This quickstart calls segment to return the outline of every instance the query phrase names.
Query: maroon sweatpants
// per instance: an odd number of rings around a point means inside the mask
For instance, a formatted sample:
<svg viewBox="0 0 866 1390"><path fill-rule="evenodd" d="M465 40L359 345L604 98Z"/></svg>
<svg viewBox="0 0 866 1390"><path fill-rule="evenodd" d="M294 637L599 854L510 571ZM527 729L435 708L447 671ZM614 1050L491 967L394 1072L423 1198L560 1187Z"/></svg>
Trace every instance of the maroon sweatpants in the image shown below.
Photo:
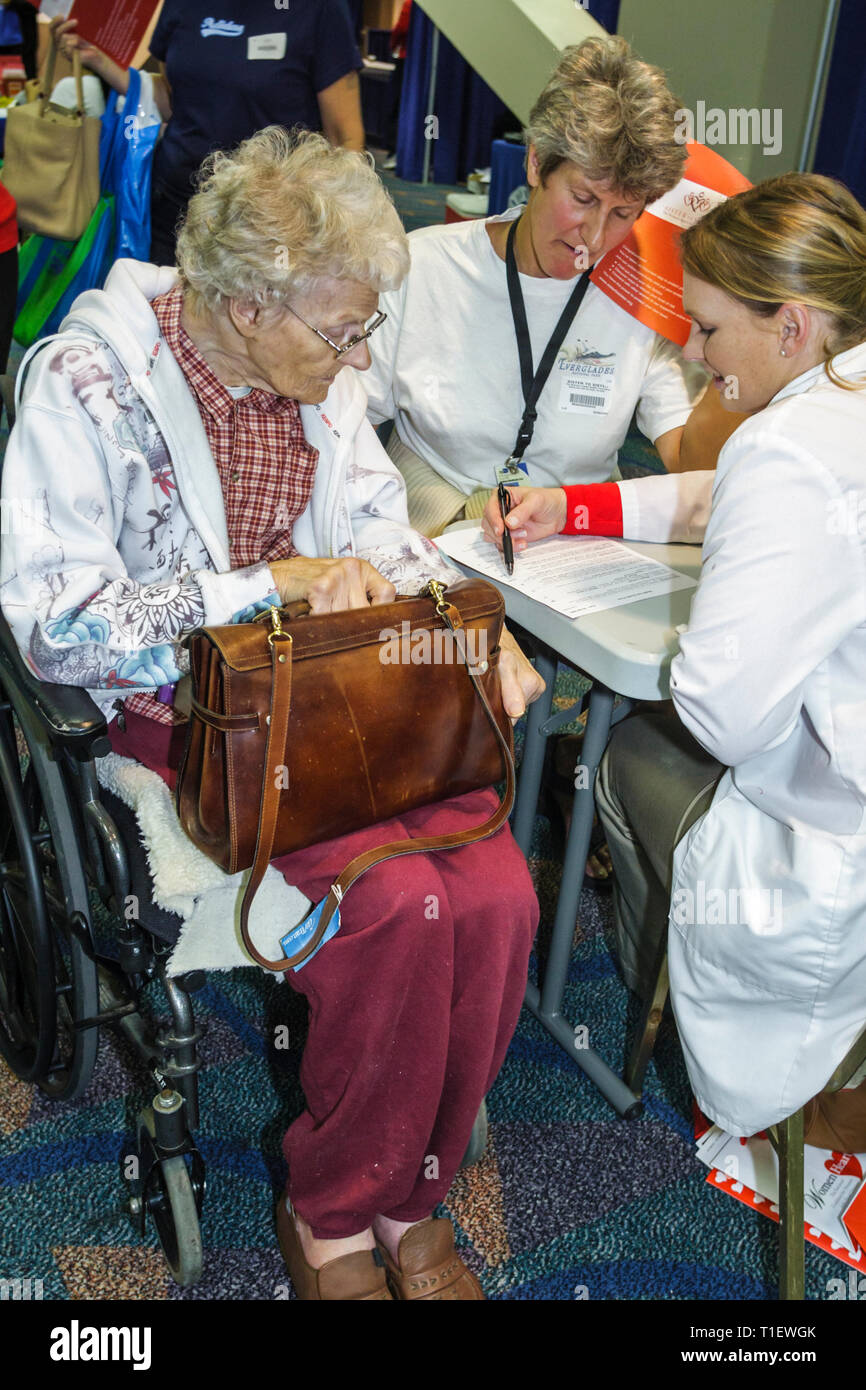
<svg viewBox="0 0 866 1390"><path fill-rule="evenodd" d="M374 866L351 887L340 906L341 930L299 972L288 972L289 984L308 999L311 1021L300 1076L308 1109L291 1125L284 1140L292 1202L319 1239L346 1237L368 1228L377 1213L403 1222L423 1219L446 1196L465 1150L479 1105L500 1069L520 1011L530 950L538 922L538 905L526 864L507 826L490 839L449 851L403 857ZM490 789L459 797L273 861L288 881L317 903L349 861L364 850L397 839L454 832L481 823L496 807L495 793ZM157 723L128 713L126 735L110 726L112 748L155 769L173 786L182 740Z"/></svg>

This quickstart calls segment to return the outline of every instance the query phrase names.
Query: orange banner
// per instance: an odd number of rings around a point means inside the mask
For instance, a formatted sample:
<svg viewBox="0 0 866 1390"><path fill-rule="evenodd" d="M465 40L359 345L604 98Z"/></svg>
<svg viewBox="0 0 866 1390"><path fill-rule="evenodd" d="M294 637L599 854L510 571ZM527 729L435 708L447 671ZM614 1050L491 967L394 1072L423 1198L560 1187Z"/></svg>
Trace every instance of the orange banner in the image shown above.
<svg viewBox="0 0 866 1390"><path fill-rule="evenodd" d="M603 258L591 273L591 279L616 303L639 321L680 346L684 345L689 335L690 323L682 308L682 271L678 254L680 233L719 203L751 186L750 181L726 160L705 146L691 142L687 145L688 159L683 178L676 187L648 207L637 221L625 241Z"/></svg>

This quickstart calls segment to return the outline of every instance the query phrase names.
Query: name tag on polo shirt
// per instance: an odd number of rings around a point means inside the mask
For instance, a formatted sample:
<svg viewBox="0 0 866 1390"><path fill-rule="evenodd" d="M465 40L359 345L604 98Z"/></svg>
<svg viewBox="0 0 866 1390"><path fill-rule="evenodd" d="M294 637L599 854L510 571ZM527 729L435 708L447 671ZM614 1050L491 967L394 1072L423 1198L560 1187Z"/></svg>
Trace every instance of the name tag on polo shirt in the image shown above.
<svg viewBox="0 0 866 1390"><path fill-rule="evenodd" d="M564 412L603 415L609 414L616 373L616 354L588 350L581 343L561 353L557 366L560 374L560 392L559 409Z"/></svg>
<svg viewBox="0 0 866 1390"><path fill-rule="evenodd" d="M285 32L276 34L249 36L247 54L248 59L260 59L279 60L285 58L287 43L287 36Z"/></svg>

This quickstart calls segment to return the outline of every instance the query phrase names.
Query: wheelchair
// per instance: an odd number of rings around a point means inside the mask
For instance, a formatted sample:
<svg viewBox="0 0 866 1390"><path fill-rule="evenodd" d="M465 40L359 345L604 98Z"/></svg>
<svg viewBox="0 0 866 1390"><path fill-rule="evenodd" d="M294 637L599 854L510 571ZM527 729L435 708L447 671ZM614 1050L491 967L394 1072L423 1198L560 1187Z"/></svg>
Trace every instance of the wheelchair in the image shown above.
<svg viewBox="0 0 866 1390"><path fill-rule="evenodd" d="M194 1286L202 1273L201 1213L206 1190L205 1166L193 1136L200 1119L197 1075L201 1065L197 1045L203 1035L194 1020L193 995L207 983L204 971L169 977L166 966L182 922L155 904L134 815L97 782L95 760L110 751L106 720L84 689L39 682L25 666L5 619L0 614L0 1052L14 1073L56 1100L74 1101L87 1089L96 1059L99 1027L118 1028L150 1074L155 1092L138 1117L135 1136L122 1161L126 1213L141 1238L150 1220L176 1284ZM486 1104L482 1101L462 1167L479 1160L488 1140ZM168 1022L151 1019L141 994L154 981L168 1006ZM111 952L104 947L106 916L110 924Z"/></svg>

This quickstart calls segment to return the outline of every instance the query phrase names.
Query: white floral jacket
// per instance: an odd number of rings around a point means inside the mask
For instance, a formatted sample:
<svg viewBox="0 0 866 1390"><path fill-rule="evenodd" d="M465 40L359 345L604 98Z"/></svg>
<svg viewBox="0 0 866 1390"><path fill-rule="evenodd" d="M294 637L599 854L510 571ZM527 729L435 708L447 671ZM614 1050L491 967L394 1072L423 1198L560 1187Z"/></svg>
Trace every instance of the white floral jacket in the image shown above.
<svg viewBox="0 0 866 1390"><path fill-rule="evenodd" d="M173 286L175 271L122 260L114 266L103 291L88 291L76 300L58 335L36 345L24 360L18 378L18 417L7 448L2 481L3 538L0 559L0 603L28 665L44 680L87 687L102 708L135 691L174 683L187 667L183 639L198 626L242 620L276 598L273 577L266 562L231 572L222 489L195 399L160 332L150 301ZM300 407L305 437L320 453L310 504L292 528L296 549L309 556L361 555L404 592L416 592L430 576L451 581L458 576L431 542L408 527L403 481L365 419L366 397L353 372L342 372L323 405Z"/></svg>

